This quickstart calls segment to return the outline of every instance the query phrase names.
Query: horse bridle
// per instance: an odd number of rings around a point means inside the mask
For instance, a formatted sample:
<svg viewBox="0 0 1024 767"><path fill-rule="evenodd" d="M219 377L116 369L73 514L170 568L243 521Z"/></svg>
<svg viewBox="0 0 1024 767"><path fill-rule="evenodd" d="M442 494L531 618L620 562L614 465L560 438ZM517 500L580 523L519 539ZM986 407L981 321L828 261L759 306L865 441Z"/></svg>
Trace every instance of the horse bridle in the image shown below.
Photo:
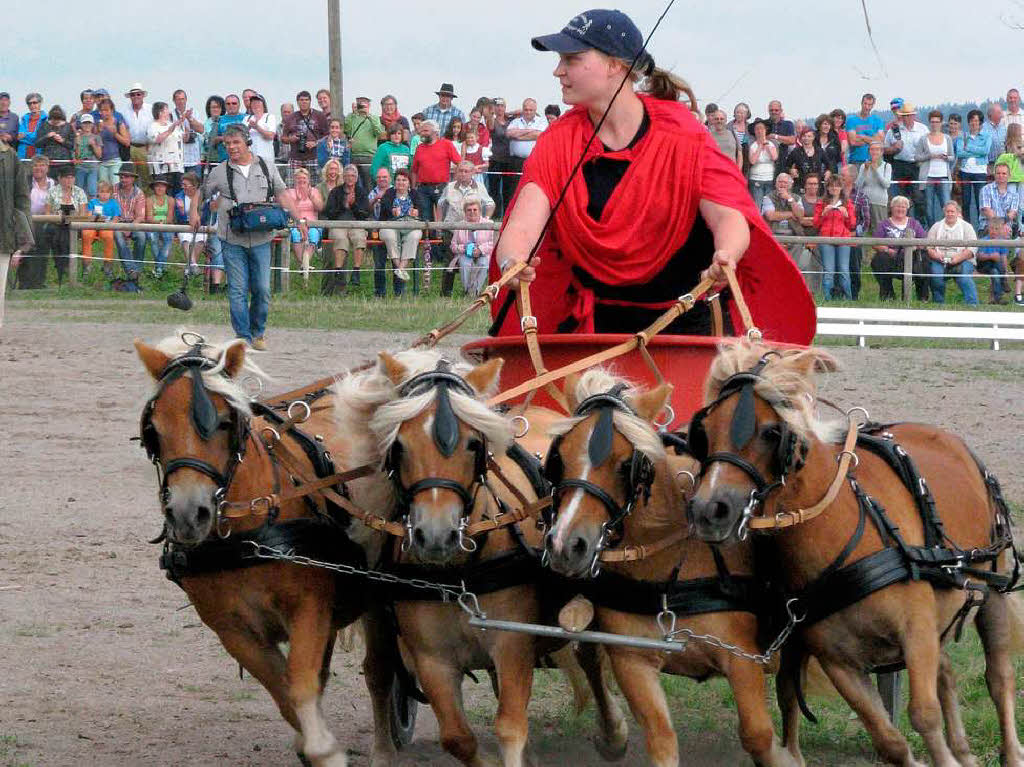
<svg viewBox="0 0 1024 767"><path fill-rule="evenodd" d="M470 515L476 503L476 494L486 480L487 464L487 449L485 436L480 435L479 439L470 440L470 448L474 453L473 483L468 487L455 480L442 477L426 477L406 486L401 479L401 444L396 439L385 457L384 469L395 487L398 508L403 518L406 534L401 545L407 550L412 537L410 510L414 497L428 490L441 489L455 493L463 504L459 532L459 545L464 551L473 552L478 547L473 539L464 535ZM441 358L435 369L417 375L398 387L399 397L403 398L424 393L432 389L436 390L436 404L431 433L435 445L444 457L451 458L460 442L459 421L451 405L450 390L475 398L477 393L466 380L452 371L450 362Z"/></svg>
<svg viewBox="0 0 1024 767"><path fill-rule="evenodd" d="M230 454L225 468L221 470L206 461L192 456L178 457L165 461L160 451L159 436L152 422L152 416L156 403L170 384L186 375L192 377L192 394L191 419L196 431L204 442L209 441L220 427L220 416L203 381L203 373L216 367L218 363L201 353L205 344L201 337L186 353L170 361L160 374L157 390L144 406L140 421L140 443L158 473L160 502L165 507L169 499L168 481L171 475L182 469L192 469L210 478L217 486L214 496L218 535L228 537L220 532L220 509L238 467L244 459L250 430L250 422L233 408L230 435ZM165 536L162 532L154 542L159 542Z"/></svg>
<svg viewBox="0 0 1024 767"><path fill-rule="evenodd" d="M772 356L780 356L776 351L766 353L750 370L736 373L726 379L719 390L718 398L693 414L687 432L687 440L690 452L700 463L699 480L713 463L727 463L740 469L755 484L737 528L737 535L740 540L746 539L748 525L756 510L772 492L785 485L787 476L800 470L804 465L810 446L807 440L799 436L784 421L774 427L778 442L773 458L776 478L773 482L767 479L755 465L734 452L718 451L710 454L704 420L710 412L723 402L734 396L739 398L730 426L729 433L731 444L737 450L742 450L755 437L756 425L754 390L757 383L764 380L761 374ZM783 406L790 406L786 400L781 399L769 404Z"/></svg>
<svg viewBox="0 0 1024 767"><path fill-rule="evenodd" d="M650 457L634 447L629 463L628 477L625 483L625 503L620 504L604 489L591 481L580 478L564 478L564 465L559 451L564 435L553 439L544 466L544 475L552 485L550 506L544 511L543 523L547 529L546 538L552 535L562 495L569 490L580 490L598 500L606 509L609 517L602 525L590 569L591 575L596 577L601 567L601 555L610 544L622 537L624 521L631 513L637 501L642 497L646 503L650 498L654 476L654 467ZM620 396L627 386L619 383L609 391L590 396L582 401L574 411L573 417L582 417L596 411L598 417L588 443L588 457L592 467L599 467L611 456L614 434L613 415L616 410L637 417L636 411ZM547 565L549 550L546 544L542 554L542 564Z"/></svg>

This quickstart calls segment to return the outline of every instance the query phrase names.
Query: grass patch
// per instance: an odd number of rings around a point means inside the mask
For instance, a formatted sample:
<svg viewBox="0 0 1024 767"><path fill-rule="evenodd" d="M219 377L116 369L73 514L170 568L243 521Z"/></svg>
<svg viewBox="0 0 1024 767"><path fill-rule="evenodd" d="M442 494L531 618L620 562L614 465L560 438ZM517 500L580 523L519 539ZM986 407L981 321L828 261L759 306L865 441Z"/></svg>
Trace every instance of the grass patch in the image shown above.
<svg viewBox="0 0 1024 767"><path fill-rule="evenodd" d="M62 627L58 626L54 626L38 623L33 623L20 625L14 629L14 635L18 637L43 638L53 637Z"/></svg>
<svg viewBox="0 0 1024 767"><path fill-rule="evenodd" d="M0 763L5 767L31 767L30 763L17 758L17 751L25 745L19 741L17 735L0 734Z"/></svg>

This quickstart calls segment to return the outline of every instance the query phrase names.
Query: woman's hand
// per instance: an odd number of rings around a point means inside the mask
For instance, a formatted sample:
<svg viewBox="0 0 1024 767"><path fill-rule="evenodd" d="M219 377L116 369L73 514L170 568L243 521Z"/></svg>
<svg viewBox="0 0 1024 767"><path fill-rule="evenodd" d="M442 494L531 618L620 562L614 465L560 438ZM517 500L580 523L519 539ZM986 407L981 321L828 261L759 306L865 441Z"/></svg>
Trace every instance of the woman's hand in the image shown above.
<svg viewBox="0 0 1024 767"><path fill-rule="evenodd" d="M701 273L701 280L710 278L714 283L716 290L723 287L727 284L726 267L734 267L738 259L735 255L725 250L717 250L713 256L711 265Z"/></svg>
<svg viewBox="0 0 1024 767"><path fill-rule="evenodd" d="M521 282L533 282L537 275L536 270L541 262L540 257L535 255L529 260L528 264L510 283L510 289L517 290ZM512 257L499 264L500 269L502 274L524 260L520 258Z"/></svg>

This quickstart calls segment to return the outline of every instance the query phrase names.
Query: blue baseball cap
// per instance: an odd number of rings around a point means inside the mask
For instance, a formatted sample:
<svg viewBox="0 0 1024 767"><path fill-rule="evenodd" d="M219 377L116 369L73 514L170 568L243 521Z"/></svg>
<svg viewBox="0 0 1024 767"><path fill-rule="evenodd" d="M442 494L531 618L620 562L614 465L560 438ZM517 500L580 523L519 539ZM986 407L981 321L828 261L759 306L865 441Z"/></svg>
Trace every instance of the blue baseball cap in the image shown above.
<svg viewBox="0 0 1024 767"><path fill-rule="evenodd" d="M899 109L903 107L905 102L903 98L897 97L890 100L890 109Z"/></svg>
<svg viewBox="0 0 1024 767"><path fill-rule="evenodd" d="M571 19L560 32L532 38L531 43L536 50L565 54L580 53L590 49L595 49L613 57L631 61L643 50L644 41L641 32L626 14L618 10L594 9L579 14ZM646 52L638 62L637 69L643 72L653 66L653 59Z"/></svg>

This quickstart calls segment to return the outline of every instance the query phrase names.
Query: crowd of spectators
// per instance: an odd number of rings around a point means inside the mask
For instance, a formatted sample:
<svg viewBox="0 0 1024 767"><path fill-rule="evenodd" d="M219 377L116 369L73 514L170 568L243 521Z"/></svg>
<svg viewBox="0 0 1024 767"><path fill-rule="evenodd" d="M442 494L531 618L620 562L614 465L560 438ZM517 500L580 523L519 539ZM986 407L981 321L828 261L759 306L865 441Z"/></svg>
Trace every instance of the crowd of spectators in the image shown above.
<svg viewBox="0 0 1024 767"><path fill-rule="evenodd" d="M543 130L561 114L554 104L541 111L533 98L511 112L502 98L480 97L467 113L454 104L458 97L452 83L442 83L433 102L406 118L394 96L384 95L376 112L369 97L357 96L348 114L333 111L329 90L297 92L294 102L272 109L256 89L206 99L202 114L195 113L184 90L175 90L168 102L152 101L141 82L126 90L120 112L106 88L81 91L81 107L70 116L58 105L45 109L41 93L28 93L23 116L11 112L9 94L0 92L0 135L33 165L33 213L72 213L119 221L184 222L192 205L203 206L205 223L216 218L216 202L197 199L205 172L227 158L222 139L230 125L247 130L253 154L282 168L292 201L307 218L368 221L366 229L291 230L292 252L306 282L319 250L327 270L320 287L327 296L358 283L366 250L373 250L376 295L386 294L385 271L391 265L394 292L401 295L416 263L423 267L422 281L429 286L431 266L442 271L442 294L451 294L457 273L466 291L474 293L486 270L492 244L482 231L463 233L384 230L374 237L373 220L444 220L500 216L513 195L522 166ZM776 234L848 237L950 238L967 233L984 238L1018 237L1024 179L1024 114L1017 89L1008 91L1005 102L963 114L919 114L912 103L895 97L885 118L875 111L875 96L864 94L858 111L833 110L809 121L788 119L780 101L769 102L766 117L755 119L747 103L736 104L731 118L714 103L706 106L704 118L713 141L745 174L754 202ZM1022 305L1022 278L1011 273L1016 251L966 249L791 245L788 250L821 298L858 299L862 261L866 258L877 278L881 299L895 298L893 279L902 279L904 252L910 250L917 298L942 303L946 277L955 278L967 303L977 303L974 272L991 274L991 301L1004 304L1009 293ZM103 268L110 273L115 247L129 279L138 276L148 240L153 277L162 276L173 238L165 233L106 233L101 230L82 234L87 266L94 242L103 249ZM66 256L67 233L54 226L41 240L57 258ZM210 267L217 269L218 245L216 236L196 240ZM30 286L40 281L26 274L21 282ZM1005 281L1015 277L1012 294Z"/></svg>
<svg viewBox="0 0 1024 767"><path fill-rule="evenodd" d="M859 111L847 113L838 108L809 121L787 119L781 101L768 103L768 117L753 119L748 104L736 104L732 120L714 103L705 110L706 125L717 146L743 170L755 204L777 235L803 236L965 239L1018 239L1024 178L1024 112L1017 88L1007 92L1005 110L999 102L989 105L986 113L974 108L965 115L930 110L922 122L914 105L900 97L890 100L890 114L883 118L875 110L875 95L863 94ZM902 280L905 252L910 251L917 300L944 303L946 279L954 278L967 304L979 303L975 272L990 275L990 302L1006 303L1010 275L1014 280L1014 302L1024 305L1024 259L1015 256L1022 251L994 248L861 247L846 245L792 245L788 249L812 288L824 298L858 299L862 261L866 257L877 279L882 300L895 299L893 279Z"/></svg>

